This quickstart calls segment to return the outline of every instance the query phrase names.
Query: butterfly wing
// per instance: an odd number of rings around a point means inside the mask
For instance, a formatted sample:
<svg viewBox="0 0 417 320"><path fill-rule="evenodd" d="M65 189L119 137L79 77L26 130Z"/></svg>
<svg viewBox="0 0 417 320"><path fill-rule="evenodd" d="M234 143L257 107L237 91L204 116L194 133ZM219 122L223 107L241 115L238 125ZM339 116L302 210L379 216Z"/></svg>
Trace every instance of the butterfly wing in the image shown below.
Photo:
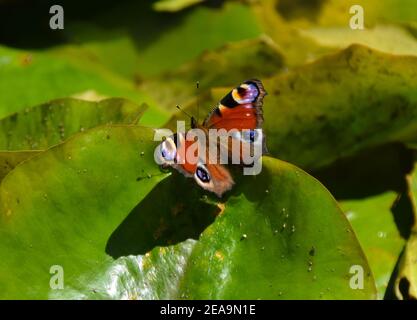
<svg viewBox="0 0 417 320"><path fill-rule="evenodd" d="M263 154L267 152L265 138L262 128L263 124L263 100L266 92L261 81L256 79L252 79L244 82L229 92L209 114L203 123L203 127L210 129L224 129L228 131L232 130L237 131L228 139L227 143L220 143L219 148L227 148L230 159L233 151L232 144L240 144L240 154L242 157L244 149L247 152L253 151L254 144L261 144Z"/></svg>
<svg viewBox="0 0 417 320"><path fill-rule="evenodd" d="M203 122L203 126L207 128L214 128L218 129L223 128L227 130L234 129L249 129L262 128L263 120L263 114L262 109L263 103L263 99L266 94L266 92L261 81L256 79L252 79L244 82L229 92L209 114Z"/></svg>

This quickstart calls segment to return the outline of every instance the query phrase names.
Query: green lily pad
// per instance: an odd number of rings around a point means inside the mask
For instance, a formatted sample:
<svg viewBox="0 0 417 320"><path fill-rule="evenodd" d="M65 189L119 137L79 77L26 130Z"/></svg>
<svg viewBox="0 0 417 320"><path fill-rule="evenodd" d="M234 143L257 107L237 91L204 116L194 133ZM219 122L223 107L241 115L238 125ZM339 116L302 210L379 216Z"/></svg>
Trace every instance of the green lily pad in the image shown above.
<svg viewBox="0 0 417 320"><path fill-rule="evenodd" d="M336 54L325 57L312 64L300 68L293 72L265 81L265 87L270 94L265 102L264 112L266 132L270 137L268 144L270 152L305 168L318 168L329 164L338 158L349 156L363 149L397 141L403 142L416 136L417 122L417 84L414 80L417 75L417 58L384 54L359 45L354 45ZM275 120L268 123L268 119Z"/></svg>
<svg viewBox="0 0 417 320"><path fill-rule="evenodd" d="M171 70L197 57L205 50L217 48L227 43L241 40L254 38L260 35L261 31L257 22L253 16L249 7L237 2L232 3L227 3L220 9L213 8L197 7L192 10L181 15L176 19L181 19L181 22L171 28L165 30L156 41L150 43L139 52L138 73L143 76L148 76ZM159 19L166 19L166 14L157 16L153 23ZM149 26L144 30L152 30ZM179 41L179 39L187 39L187 41ZM158 25L153 29L158 30ZM149 31L152 33L156 31Z"/></svg>
<svg viewBox="0 0 417 320"><path fill-rule="evenodd" d="M281 15L278 9L283 4L281 0L265 0L254 2L251 8L257 22L264 33L271 38L282 51L284 53L285 61L288 67L300 66L319 57L324 54L333 51L326 47L322 47L312 39L303 35L300 31L296 24L288 21ZM285 1L290 6L296 3L296 7L301 7L304 3L308 9L321 1L308 2L292 1ZM307 10L303 10L303 15L305 18Z"/></svg>
<svg viewBox="0 0 417 320"><path fill-rule="evenodd" d="M407 195L411 202L412 220L409 226L410 232L408 239L401 256L399 260L398 269L394 285L394 290L395 294L398 299L410 299L417 300L417 179L416 172L414 169L413 173L407 176L407 180L408 186Z"/></svg>
<svg viewBox="0 0 417 320"><path fill-rule="evenodd" d="M349 13L351 6L359 4L364 8L364 21L366 27L372 27L381 22L390 22L395 23L413 21L417 21L417 3L412 0L404 0L399 2L398 0L386 0L382 1L376 0L364 0L359 2L355 1L341 1L334 0L330 1L322 1L323 4L321 10L320 15L316 21L319 25L326 26L349 26L349 19L353 15Z"/></svg>
<svg viewBox="0 0 417 320"><path fill-rule="evenodd" d="M311 25L330 27L349 27L350 18L355 15L349 11L352 6L359 5L363 8L364 18L364 23L366 28L371 28L382 22L397 23L403 23L417 20L417 6L415 1L411 0L404 0L400 2L397 0L386 0L382 1L376 0L363 0L359 2L352 0L345 0L341 1L335 0L316 0L312 1L298 0L266 0L275 4L276 9L280 16L286 20L290 25L298 27L313 26Z"/></svg>
<svg viewBox="0 0 417 320"><path fill-rule="evenodd" d="M31 108L25 110L0 120L0 150L18 150L45 149L58 143L78 132L82 132L93 127L105 124L137 124L147 107L146 105L137 105L127 100L114 98L103 100L99 102L93 102L74 99L64 99L56 100Z"/></svg>
<svg viewBox="0 0 417 320"><path fill-rule="evenodd" d="M402 256L399 262L399 270L397 276L395 280L395 293L397 298L403 300L405 299L410 300L417 300L417 258L416 254L417 250L417 233L413 232L406 245Z"/></svg>
<svg viewBox="0 0 417 320"><path fill-rule="evenodd" d="M120 126L103 126L74 136L68 140L20 164L2 180L0 187L0 233L2 258L0 262L0 295L4 298L28 298L37 299L48 298L50 290L51 266L60 265L64 269L66 285L76 284L80 280L78 276L87 272L95 273L103 265L112 260L105 252L106 241L113 231L123 220L132 208L143 199L152 188L168 174L161 172L155 164L153 156L155 145L153 141L153 130L134 126L118 125Z"/></svg>
<svg viewBox="0 0 417 320"><path fill-rule="evenodd" d="M396 226L391 209L398 195L394 192L387 192L382 194L362 199L348 200L341 201L340 204L351 224L366 255L375 278L379 299L383 298L389 283L391 275L394 270L399 256L406 241L401 236Z"/></svg>
<svg viewBox="0 0 417 320"><path fill-rule="evenodd" d="M406 29L399 26L379 25L371 29L359 30L361 31L351 29L347 27L332 28L324 27L319 27L303 30L302 34L311 38L321 45L324 46L336 48L344 48L354 43L363 45L382 51L399 55L417 55L417 40Z"/></svg>
<svg viewBox="0 0 417 320"><path fill-rule="evenodd" d="M285 56L288 66L300 66L306 62L310 62L321 57L325 54L337 52L337 49L353 44L362 44L390 52L405 53L415 52L415 44L408 31L406 26L411 24L417 20L416 2L412 0L406 0L400 3L396 0L381 1L377 0L364 0L359 3L354 1L320 0L311 1L297 0L264 0L253 3L252 7L259 24L264 32L275 41L278 46L284 49ZM352 16L350 12L351 6L360 4L364 10L364 20L365 30L351 30L349 22ZM389 25L372 29L381 24Z"/></svg>
<svg viewBox="0 0 417 320"><path fill-rule="evenodd" d="M409 226L411 218L410 205L407 197L403 195L406 186L405 177L413 168L414 159L413 152L401 144L397 143L382 146L377 148L367 149L354 156L338 160L330 166L313 173L332 193L336 198L349 220L367 257L375 278L379 299L389 299L393 292L392 287L393 273L403 247L409 234Z"/></svg>
<svg viewBox="0 0 417 320"><path fill-rule="evenodd" d="M194 59L206 50L214 49L228 43L258 37L262 33L257 21L252 14L250 7L238 2L227 3L217 8L198 6L173 14L155 11L151 2L135 1L125 1L113 5L111 10L98 11L92 15L91 22L66 21L65 33L70 41L78 45L73 49L86 57L92 56L103 65L116 73L134 80L138 83L145 81L151 76L159 75L164 72L171 71Z"/></svg>
<svg viewBox="0 0 417 320"><path fill-rule="evenodd" d="M0 180L18 164L43 150L63 141L74 134L102 124L136 124L148 106L144 105L140 106L126 100L114 98L100 101L101 102L92 102L73 99L67 99L55 100L36 107L30 108L0 120Z"/></svg>
<svg viewBox="0 0 417 320"><path fill-rule="evenodd" d="M93 91L100 97L124 97L138 103L147 102L150 106L150 112L153 118L148 118L148 124L158 125L166 121L166 116L148 96L136 90L132 83L110 72L98 64L94 63L87 59L69 59L65 56L48 52L22 51L0 46L0 88L4 88L0 97L0 118L4 117L49 100L61 98Z"/></svg>
<svg viewBox="0 0 417 320"><path fill-rule="evenodd" d="M0 151L0 180L4 178L9 172L15 168L18 164L31 157L38 154L42 150L32 150L28 151Z"/></svg>
<svg viewBox="0 0 417 320"><path fill-rule="evenodd" d="M124 242L129 249L117 259L99 269L93 276L89 272L79 276L86 282L77 281L76 286L70 285L67 289L51 292L53 298L73 298L190 299L329 299L375 299L376 291L372 276L365 257L347 220L330 194L318 181L294 166L266 156L263 160L263 170L260 176L239 178L239 182L223 204L219 204L221 210L215 221L203 231L198 241L189 240L167 247L158 247L145 254L141 242L152 242L152 231L158 230L158 224L147 225L138 221L146 222L150 213L156 217L148 218L156 221L163 216L166 220L162 235L175 234L181 224L174 223L178 216L169 214L170 210L163 203L170 197L183 204L176 212L180 215L195 217L197 213L203 216L214 210L214 205L202 210L195 209L199 201L212 203L209 198L192 196L179 197L190 190L183 176L175 175L162 182L177 186L176 190L171 188L171 195L166 195L157 187L149 194L151 207L138 205L143 211L130 213L136 216L136 232L124 237L119 237L119 247ZM354 264L363 267L364 289L352 289L350 283L353 275L349 272ZM162 204L162 211L156 211L158 199ZM134 223L135 219L128 217L129 223L125 228ZM142 255L134 256L138 247Z"/></svg>

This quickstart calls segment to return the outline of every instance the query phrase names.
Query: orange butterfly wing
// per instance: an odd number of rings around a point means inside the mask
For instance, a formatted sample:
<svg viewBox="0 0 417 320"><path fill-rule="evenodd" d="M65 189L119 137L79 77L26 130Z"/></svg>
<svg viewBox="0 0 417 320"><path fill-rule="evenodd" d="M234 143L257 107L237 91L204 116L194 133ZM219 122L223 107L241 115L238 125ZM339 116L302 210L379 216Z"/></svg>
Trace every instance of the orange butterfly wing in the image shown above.
<svg viewBox="0 0 417 320"><path fill-rule="evenodd" d="M203 122L203 126L210 129L212 128L219 129L223 128L227 130L236 129L238 130L262 128L263 120L263 113L262 109L263 103L263 99L266 94L266 92L261 81L254 79L246 81L230 92L220 101L219 105L214 108Z"/></svg>
<svg viewBox="0 0 417 320"><path fill-rule="evenodd" d="M218 106L214 108L205 120L203 126L209 129L216 128L214 129L237 130L242 131L242 135L230 137L227 145L219 145L219 148L227 148L229 158L232 157L233 143L240 144L240 159L243 164L243 152L253 153L256 137L261 131L262 135L259 141L263 154L267 152L265 138L262 130L263 122L263 102L266 92L261 81L256 79L252 79L244 82L239 86L227 94L220 102ZM248 130L250 135L248 139L243 139L243 131Z"/></svg>

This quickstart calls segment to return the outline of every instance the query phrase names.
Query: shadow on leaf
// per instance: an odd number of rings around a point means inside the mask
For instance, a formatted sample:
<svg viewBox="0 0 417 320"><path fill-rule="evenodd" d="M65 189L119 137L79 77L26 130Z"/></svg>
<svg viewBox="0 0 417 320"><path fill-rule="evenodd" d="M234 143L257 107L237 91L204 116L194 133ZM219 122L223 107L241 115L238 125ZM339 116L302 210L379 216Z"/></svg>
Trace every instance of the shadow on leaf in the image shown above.
<svg viewBox="0 0 417 320"><path fill-rule="evenodd" d="M197 239L203 230L213 222L220 209L215 204L208 201L208 198L203 190L196 185L193 179L187 179L174 171L172 176L162 181L149 193L147 197L132 210L127 217L111 235L106 246L106 252L114 258L130 255L142 255L151 250L156 246L165 246L175 244L190 238Z"/></svg>

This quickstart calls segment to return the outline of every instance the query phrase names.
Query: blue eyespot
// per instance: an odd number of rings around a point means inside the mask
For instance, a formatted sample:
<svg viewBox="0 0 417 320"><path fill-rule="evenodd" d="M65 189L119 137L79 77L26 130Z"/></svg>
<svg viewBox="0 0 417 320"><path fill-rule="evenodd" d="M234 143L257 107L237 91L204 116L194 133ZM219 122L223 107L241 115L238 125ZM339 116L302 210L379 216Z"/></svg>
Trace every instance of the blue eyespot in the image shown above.
<svg viewBox="0 0 417 320"><path fill-rule="evenodd" d="M251 103L255 101L259 95L259 91L256 85L251 83L243 83L232 91L232 97L236 103L241 104L246 104Z"/></svg>
<svg viewBox="0 0 417 320"><path fill-rule="evenodd" d="M161 143L160 152L161 156L167 161L174 161L174 160L176 157L176 147L175 142L171 139L167 139Z"/></svg>
<svg viewBox="0 0 417 320"><path fill-rule="evenodd" d="M254 85L252 84L247 84L247 87L245 95L245 100L250 100L251 102L255 101L259 94L258 88Z"/></svg>
<svg viewBox="0 0 417 320"><path fill-rule="evenodd" d="M197 167L196 174L199 179L203 182L206 183L210 181L210 177L208 172L202 167Z"/></svg>

